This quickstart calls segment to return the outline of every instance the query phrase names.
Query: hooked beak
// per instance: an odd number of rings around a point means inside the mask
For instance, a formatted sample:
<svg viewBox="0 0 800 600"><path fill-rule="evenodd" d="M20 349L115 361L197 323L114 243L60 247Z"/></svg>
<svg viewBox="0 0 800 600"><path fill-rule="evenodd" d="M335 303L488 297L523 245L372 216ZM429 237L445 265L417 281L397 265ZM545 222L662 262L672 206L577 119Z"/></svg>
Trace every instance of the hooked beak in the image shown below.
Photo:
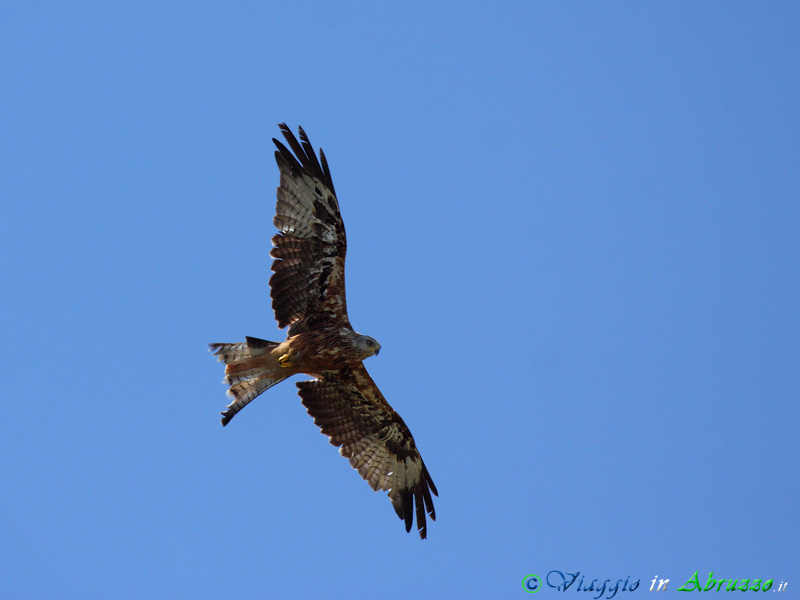
<svg viewBox="0 0 800 600"><path fill-rule="evenodd" d="M379 354L380 350L380 346L377 346L375 350L374 351L374 356L377 356Z"/></svg>

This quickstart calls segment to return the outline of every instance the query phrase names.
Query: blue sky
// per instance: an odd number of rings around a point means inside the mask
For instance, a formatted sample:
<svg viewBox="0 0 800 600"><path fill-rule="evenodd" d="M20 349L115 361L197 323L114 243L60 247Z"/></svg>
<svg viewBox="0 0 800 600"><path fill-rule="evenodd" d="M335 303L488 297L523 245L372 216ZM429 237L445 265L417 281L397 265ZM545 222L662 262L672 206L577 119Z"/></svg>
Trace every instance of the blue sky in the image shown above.
<svg viewBox="0 0 800 600"><path fill-rule="evenodd" d="M800 358L800 10L795 3L415 3L396 6L354 3L7 3L0 10L0 264L5 417L0 430L0 583L3 598L525 597L523 576L577 570L590 579L641 579L640 597L654 576L671 578L668 594L693 575L797 582ZM270 140L284 121L327 152L348 233L348 306L355 328L380 340L384 351L366 367L413 433L440 493L427 541L405 533L384 494L373 493L313 425L289 381L266 392L223 430L217 416L226 403L221 369L205 345L252 336L281 340L268 299L269 247L278 173Z"/></svg>

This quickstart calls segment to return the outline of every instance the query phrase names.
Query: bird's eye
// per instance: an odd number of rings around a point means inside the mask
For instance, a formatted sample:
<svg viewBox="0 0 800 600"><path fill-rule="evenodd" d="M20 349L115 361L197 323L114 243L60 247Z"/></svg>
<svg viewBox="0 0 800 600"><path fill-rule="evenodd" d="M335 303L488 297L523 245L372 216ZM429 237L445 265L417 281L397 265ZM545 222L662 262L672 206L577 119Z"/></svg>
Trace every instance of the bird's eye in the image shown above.
<svg viewBox="0 0 800 600"><path fill-rule="evenodd" d="M373 346L373 344L372 340L367 340L366 342L367 346Z"/></svg>

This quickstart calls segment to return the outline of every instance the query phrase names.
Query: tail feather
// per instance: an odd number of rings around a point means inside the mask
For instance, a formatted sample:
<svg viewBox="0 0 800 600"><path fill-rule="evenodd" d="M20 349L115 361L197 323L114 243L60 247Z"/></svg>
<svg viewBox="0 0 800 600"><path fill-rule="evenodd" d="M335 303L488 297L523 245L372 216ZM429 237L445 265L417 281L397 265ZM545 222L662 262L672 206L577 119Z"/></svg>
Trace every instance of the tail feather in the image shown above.
<svg viewBox="0 0 800 600"><path fill-rule="evenodd" d="M221 420L223 427L243 408L264 391L287 378L286 376L276 378L268 376L268 372L264 365L253 359L268 353L280 343L263 340L257 338L247 337L245 343L224 343L210 344L209 348L218 359L226 365L226 376L223 382L230 386L227 393L232 398L231 402L221 414Z"/></svg>
<svg viewBox="0 0 800 600"><path fill-rule="evenodd" d="M244 359L262 355L268 352L278 345L278 343L247 336L246 342L236 343L219 343L209 344L209 348L221 363L229 364Z"/></svg>
<svg viewBox="0 0 800 600"><path fill-rule="evenodd" d="M241 410L254 399L264 391L286 379L286 377L275 379L255 376L245 379L239 379L232 383L227 393L232 399L231 403L227 406L225 411L221 412L221 423L224 426Z"/></svg>

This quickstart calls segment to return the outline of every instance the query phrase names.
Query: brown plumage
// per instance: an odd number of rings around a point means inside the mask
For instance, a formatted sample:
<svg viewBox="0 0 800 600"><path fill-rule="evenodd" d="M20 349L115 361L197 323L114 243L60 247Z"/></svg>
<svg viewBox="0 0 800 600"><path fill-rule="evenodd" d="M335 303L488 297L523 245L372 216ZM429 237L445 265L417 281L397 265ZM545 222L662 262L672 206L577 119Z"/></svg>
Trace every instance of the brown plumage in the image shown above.
<svg viewBox="0 0 800 600"><path fill-rule="evenodd" d="M270 280L272 305L279 328L288 327L286 341L278 343L249 337L242 343L209 345L220 361L226 364L226 381L232 401L222 415L223 426L263 391L292 375L303 372L316 378L296 383L303 403L322 431L374 490L387 491L394 508L409 532L416 514L418 531L422 539L427 538L426 514L436 520L431 493L439 495L407 427L383 396L363 366L363 360L378 353L380 346L375 339L356 333L348 320L344 282L346 235L327 161L321 149L319 161L302 127L297 140L285 124L279 125L289 147L274 139L280 176L274 222L279 231L272 239L273 274Z"/></svg>

